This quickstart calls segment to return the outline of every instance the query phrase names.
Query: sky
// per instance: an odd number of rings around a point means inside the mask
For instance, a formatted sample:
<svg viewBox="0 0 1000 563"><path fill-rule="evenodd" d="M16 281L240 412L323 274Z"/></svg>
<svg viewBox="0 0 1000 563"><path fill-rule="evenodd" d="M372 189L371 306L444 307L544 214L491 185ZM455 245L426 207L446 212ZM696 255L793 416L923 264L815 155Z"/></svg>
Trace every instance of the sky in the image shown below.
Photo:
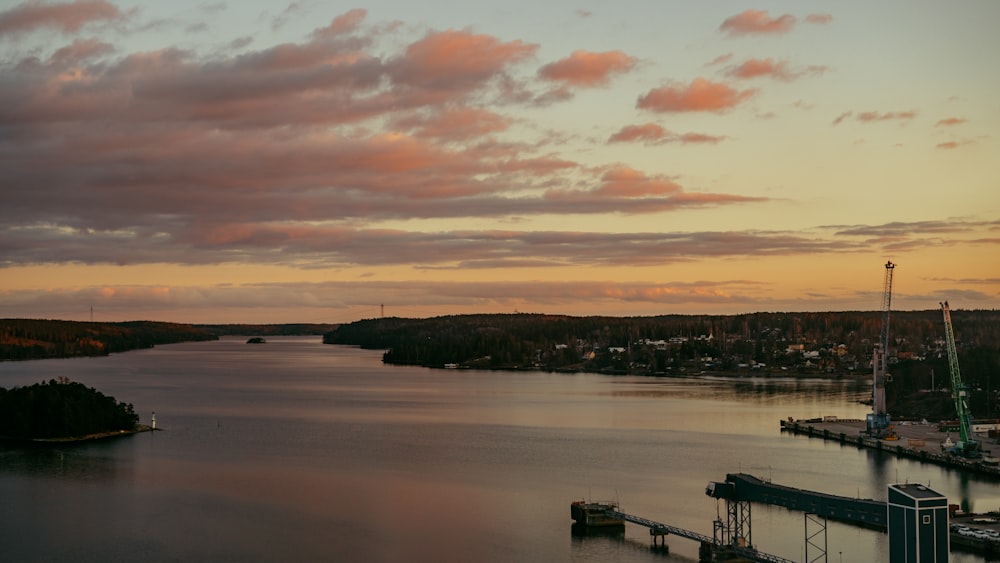
<svg viewBox="0 0 1000 563"><path fill-rule="evenodd" d="M0 318L49 318L86 321L154 320L187 323L339 323L380 316L421 317L470 313L534 313L614 316L880 309L887 261L894 262L892 308L898 310L934 309L944 299L955 309L1000 309L1000 11L996 0L953 2L910 0L813 2L777 1L460 2L202 1L0 1Z"/></svg>

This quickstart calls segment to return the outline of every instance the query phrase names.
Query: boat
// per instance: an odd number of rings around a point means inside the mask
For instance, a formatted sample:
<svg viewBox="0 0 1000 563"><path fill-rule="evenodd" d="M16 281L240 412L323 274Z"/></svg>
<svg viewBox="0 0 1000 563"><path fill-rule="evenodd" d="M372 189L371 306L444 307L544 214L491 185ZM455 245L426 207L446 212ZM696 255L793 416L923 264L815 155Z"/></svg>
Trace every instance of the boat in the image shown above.
<svg viewBox="0 0 1000 563"><path fill-rule="evenodd" d="M266 340L262 337L253 337L247 340L248 345L249 344L259 344L266 343Z"/></svg>

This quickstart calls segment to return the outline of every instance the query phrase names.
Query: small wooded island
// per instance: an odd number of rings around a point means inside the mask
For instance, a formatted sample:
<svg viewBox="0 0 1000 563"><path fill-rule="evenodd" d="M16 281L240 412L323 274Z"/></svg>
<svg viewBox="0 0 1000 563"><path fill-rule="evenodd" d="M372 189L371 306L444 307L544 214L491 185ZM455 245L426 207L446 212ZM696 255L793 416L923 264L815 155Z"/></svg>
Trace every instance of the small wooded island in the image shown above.
<svg viewBox="0 0 1000 563"><path fill-rule="evenodd" d="M7 441L36 442L75 442L129 434L151 429L141 425L132 405L117 400L83 384L62 377L29 386L8 389L0 388L0 439Z"/></svg>

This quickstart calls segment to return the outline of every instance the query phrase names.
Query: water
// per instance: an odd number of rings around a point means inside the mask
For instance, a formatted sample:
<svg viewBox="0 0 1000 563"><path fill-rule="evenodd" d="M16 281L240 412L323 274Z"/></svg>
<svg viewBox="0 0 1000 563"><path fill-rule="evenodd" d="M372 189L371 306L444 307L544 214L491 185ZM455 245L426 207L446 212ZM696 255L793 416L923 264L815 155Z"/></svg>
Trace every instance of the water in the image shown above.
<svg viewBox="0 0 1000 563"><path fill-rule="evenodd" d="M787 485L845 495L884 499L887 483L921 482L978 512L1000 508L1000 489L991 482L957 475L936 467L819 440L780 433L779 418L830 415L861 419L867 408L857 403L869 390L840 381L685 379L445 370L383 366L379 352L323 345L318 337L286 338L248 346L243 338L173 345L105 357L0 364L0 385L10 387L66 376L133 404L146 423L155 410L160 431L108 442L39 450L0 448L0 561L409 561L696 561L696 543L670 537L671 555L650 552L647 529L629 525L624 538L571 536L569 504L573 499L619 499L624 511L710 535L718 507L703 491L709 480L723 481L726 473L744 471ZM764 551L799 561L804 559L804 522L801 513L754 505L752 542ZM885 535L830 522L827 535L829 561L886 561ZM977 556L953 554L952 562L981 561Z"/></svg>

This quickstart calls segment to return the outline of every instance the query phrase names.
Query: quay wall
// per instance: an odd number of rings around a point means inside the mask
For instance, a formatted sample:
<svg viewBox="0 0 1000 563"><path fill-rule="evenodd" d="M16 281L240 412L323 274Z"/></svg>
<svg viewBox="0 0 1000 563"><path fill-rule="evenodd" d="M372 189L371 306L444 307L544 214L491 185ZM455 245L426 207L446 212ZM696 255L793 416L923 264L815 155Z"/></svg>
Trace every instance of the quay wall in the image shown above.
<svg viewBox="0 0 1000 563"><path fill-rule="evenodd" d="M1000 467L985 465L977 460L968 460L942 452L936 452L901 444L895 444L876 438L860 435L850 435L844 432L838 432L816 426L809 422L780 420L781 430L834 441L847 445L854 445L859 448L867 448L885 452L901 457L905 457L977 474L989 476L1000 479Z"/></svg>

